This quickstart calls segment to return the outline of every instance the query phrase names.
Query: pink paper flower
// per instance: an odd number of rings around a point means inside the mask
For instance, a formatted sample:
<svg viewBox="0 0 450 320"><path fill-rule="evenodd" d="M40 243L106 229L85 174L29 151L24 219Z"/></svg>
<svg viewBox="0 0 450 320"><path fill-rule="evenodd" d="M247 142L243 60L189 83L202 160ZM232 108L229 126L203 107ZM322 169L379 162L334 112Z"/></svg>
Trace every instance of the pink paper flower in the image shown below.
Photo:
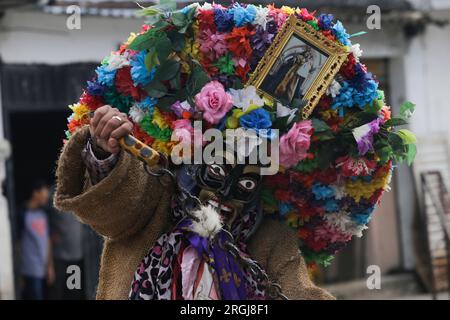
<svg viewBox="0 0 450 320"><path fill-rule="evenodd" d="M200 51L206 55L209 59L213 61L217 59L225 53L227 52L227 44L225 38L225 33L213 33L210 29L206 29L201 32L199 37L200 41Z"/></svg>
<svg viewBox="0 0 450 320"><path fill-rule="evenodd" d="M295 124L286 134L281 137L279 151L280 149L280 163L283 167L288 168L295 166L298 162L306 158L308 150L310 146L310 141L312 126L311 120L305 120Z"/></svg>
<svg viewBox="0 0 450 320"><path fill-rule="evenodd" d="M192 142L192 138L194 131L194 130L190 121L190 120L185 119L181 119L173 122L172 125L173 130L172 135L172 140L184 144L191 144Z"/></svg>
<svg viewBox="0 0 450 320"><path fill-rule="evenodd" d="M195 96L195 102L198 109L203 112L203 118L208 122L212 124L218 124L221 120L226 114L233 106L233 101L231 95L228 94L221 83L217 81L211 81L203 87L201 91Z"/></svg>

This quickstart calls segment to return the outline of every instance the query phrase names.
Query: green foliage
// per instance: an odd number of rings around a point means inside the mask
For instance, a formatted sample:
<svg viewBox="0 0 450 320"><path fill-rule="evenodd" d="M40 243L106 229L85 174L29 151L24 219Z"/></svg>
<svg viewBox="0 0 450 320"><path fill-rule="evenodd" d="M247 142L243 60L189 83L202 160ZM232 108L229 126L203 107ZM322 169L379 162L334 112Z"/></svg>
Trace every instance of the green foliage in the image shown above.
<svg viewBox="0 0 450 320"><path fill-rule="evenodd" d="M415 110L415 104L414 104L411 102L405 102L400 108L400 116L406 119L408 119L411 117Z"/></svg>
<svg viewBox="0 0 450 320"><path fill-rule="evenodd" d="M191 60L191 73L189 76L186 86L187 93L189 97L194 97L207 83L211 81L210 77L202 67L197 61Z"/></svg>

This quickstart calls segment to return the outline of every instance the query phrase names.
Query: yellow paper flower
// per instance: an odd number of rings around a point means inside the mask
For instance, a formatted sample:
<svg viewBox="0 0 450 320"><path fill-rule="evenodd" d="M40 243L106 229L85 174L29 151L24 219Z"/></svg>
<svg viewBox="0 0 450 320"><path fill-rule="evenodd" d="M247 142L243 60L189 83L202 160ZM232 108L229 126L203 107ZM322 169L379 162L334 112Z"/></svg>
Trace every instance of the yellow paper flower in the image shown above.
<svg viewBox="0 0 450 320"><path fill-rule="evenodd" d="M226 128L229 129L235 129L239 127L239 118L261 107L255 105L251 105L247 108L246 112L241 109L233 109L232 111L232 115L227 119L226 124Z"/></svg>
<svg viewBox="0 0 450 320"><path fill-rule="evenodd" d="M391 175L390 171L385 174L375 178L370 182L365 182L360 180L354 181L348 181L345 185L345 192L357 202L359 202L362 198L366 199L370 199L377 190L381 189L385 190L388 188Z"/></svg>
<svg viewBox="0 0 450 320"><path fill-rule="evenodd" d="M152 123L156 125L161 129L163 130L168 128L169 126L166 122L164 118L158 108L155 108L153 114L153 116Z"/></svg>
<svg viewBox="0 0 450 320"><path fill-rule="evenodd" d="M290 212L285 216L287 224L292 227L297 228L299 225L299 217L297 213L295 212Z"/></svg>
<svg viewBox="0 0 450 320"><path fill-rule="evenodd" d="M131 32L130 35L127 40L124 44L127 46L137 37L137 33Z"/></svg>
<svg viewBox="0 0 450 320"><path fill-rule="evenodd" d="M166 142L156 139L155 140L152 145L152 148L158 151L167 155L170 155L173 147L173 143L171 142Z"/></svg>
<svg viewBox="0 0 450 320"><path fill-rule="evenodd" d="M270 99L266 98L268 97L263 97L265 104L265 105L270 107L274 107L274 101Z"/></svg>
<svg viewBox="0 0 450 320"><path fill-rule="evenodd" d="M82 120L87 117L89 112L89 108L86 105L79 103L71 105L69 107L73 112L73 118L76 120Z"/></svg>
<svg viewBox="0 0 450 320"><path fill-rule="evenodd" d="M283 12L289 15L293 15L295 13L295 9L291 7L287 6L282 6L281 9Z"/></svg>
<svg viewBox="0 0 450 320"><path fill-rule="evenodd" d="M336 118L338 115L338 111L336 110L330 109L326 109L328 110L321 111L320 114L322 116L323 120L329 120L331 118Z"/></svg>

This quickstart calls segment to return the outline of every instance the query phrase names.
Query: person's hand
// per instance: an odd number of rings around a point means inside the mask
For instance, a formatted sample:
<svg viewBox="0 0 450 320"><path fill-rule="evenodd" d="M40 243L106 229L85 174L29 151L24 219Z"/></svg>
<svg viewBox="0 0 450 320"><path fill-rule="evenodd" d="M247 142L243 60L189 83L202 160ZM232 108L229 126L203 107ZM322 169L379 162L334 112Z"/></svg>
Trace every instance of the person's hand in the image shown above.
<svg viewBox="0 0 450 320"><path fill-rule="evenodd" d="M53 264L49 264L47 268L47 275L46 280L47 278L47 284L50 286L54 284L56 276L55 274L55 270Z"/></svg>
<svg viewBox="0 0 450 320"><path fill-rule="evenodd" d="M91 117L90 124L90 134L96 145L106 152L117 154L120 150L119 140L132 132L133 126L126 114L120 112L119 110L108 105L104 105L96 110L93 117Z"/></svg>

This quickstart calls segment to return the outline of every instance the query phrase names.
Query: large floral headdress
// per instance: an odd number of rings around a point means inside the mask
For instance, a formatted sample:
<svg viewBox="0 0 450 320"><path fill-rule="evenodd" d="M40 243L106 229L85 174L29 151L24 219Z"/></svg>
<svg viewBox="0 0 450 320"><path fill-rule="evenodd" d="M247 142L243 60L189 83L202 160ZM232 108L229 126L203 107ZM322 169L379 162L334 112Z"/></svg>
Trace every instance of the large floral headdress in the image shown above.
<svg viewBox="0 0 450 320"><path fill-rule="evenodd" d="M391 108L385 105L383 92L378 89L378 82L360 61L362 52L358 44L353 45L341 22L335 22L332 15L324 14L316 16L305 9L269 6L265 7L235 3L229 7L207 3L190 5L178 11L166 12L150 9L145 12L152 17L152 23L144 25L139 33L132 33L120 49L107 56L96 70L96 75L87 85L78 103L70 106L74 113L69 119L67 138L78 128L88 123L88 113L105 104L109 104L128 114L134 124L133 136L157 150L167 154L179 143L190 144L194 142L193 120L203 121L203 128L234 129L250 129L267 138L274 138L271 129L278 129L280 145L280 163L283 169L278 174L265 177L262 197L266 214L282 220L297 230L302 253L310 264L328 265L334 254L354 236L361 236L383 192L388 189L393 162L407 159L410 163L415 156L414 136L406 129L394 131L394 126L405 124L415 106L410 103L403 104L398 117L391 117ZM330 39L346 47L348 52L347 59L308 120L302 120L297 107L273 103L260 96L254 87L245 85L249 75L255 68L290 15L294 15Z"/></svg>

